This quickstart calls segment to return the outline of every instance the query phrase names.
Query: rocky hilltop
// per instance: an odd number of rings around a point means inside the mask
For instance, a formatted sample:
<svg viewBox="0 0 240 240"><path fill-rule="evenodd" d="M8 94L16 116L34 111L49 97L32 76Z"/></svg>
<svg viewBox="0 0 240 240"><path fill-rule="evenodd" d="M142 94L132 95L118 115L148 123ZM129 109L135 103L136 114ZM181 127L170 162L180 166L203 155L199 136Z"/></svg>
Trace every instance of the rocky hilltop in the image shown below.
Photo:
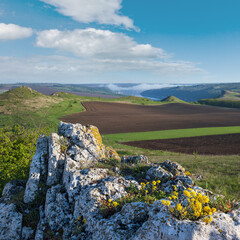
<svg viewBox="0 0 240 240"><path fill-rule="evenodd" d="M125 156L121 159L113 148L104 146L97 127L91 126L83 126L79 124L71 124L60 122L58 133L53 133L48 137L42 136L38 139L36 152L32 160L28 181L13 181L5 185L0 203L0 240L52 239L121 240L129 239L134 240L146 239L151 240L161 239L168 240L210 239L214 240L225 239L240 239L240 211L239 206L227 213L221 212L210 204L216 197L210 192L195 185L190 173L177 163L169 161L159 164L150 164L145 156ZM136 166L140 163L145 165L139 177L127 174L123 174L122 169L118 167L120 163L125 166Z"/></svg>

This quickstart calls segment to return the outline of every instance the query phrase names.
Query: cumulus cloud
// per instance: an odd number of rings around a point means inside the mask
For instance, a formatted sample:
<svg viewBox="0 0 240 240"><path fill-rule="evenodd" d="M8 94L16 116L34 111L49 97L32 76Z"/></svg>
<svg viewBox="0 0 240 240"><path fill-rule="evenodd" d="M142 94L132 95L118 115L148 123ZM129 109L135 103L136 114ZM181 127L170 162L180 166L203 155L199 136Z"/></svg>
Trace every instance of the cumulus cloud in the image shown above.
<svg viewBox="0 0 240 240"><path fill-rule="evenodd" d="M129 17L121 15L119 11L122 7L121 4L123 0L40 0L55 7L58 12L66 16L70 16L75 20L80 22L87 23L96 22L100 24L121 25L128 29L133 29L138 30L134 25L132 20Z"/></svg>
<svg viewBox="0 0 240 240"><path fill-rule="evenodd" d="M92 28L86 29L78 29L71 31L60 31L56 29L48 30L39 32L37 37L36 44L38 47L52 48L64 51L70 52L79 57L87 57L103 59L118 59L151 58L165 58L166 55L162 49L153 47L149 44L140 44L136 43L133 39L124 34L120 33L116 33L106 30L100 30Z"/></svg>
<svg viewBox="0 0 240 240"><path fill-rule="evenodd" d="M33 33L33 31L31 28L27 28L19 26L14 24L10 24L0 23L0 40L6 41L9 40L14 40L19 39L26 38L30 37Z"/></svg>

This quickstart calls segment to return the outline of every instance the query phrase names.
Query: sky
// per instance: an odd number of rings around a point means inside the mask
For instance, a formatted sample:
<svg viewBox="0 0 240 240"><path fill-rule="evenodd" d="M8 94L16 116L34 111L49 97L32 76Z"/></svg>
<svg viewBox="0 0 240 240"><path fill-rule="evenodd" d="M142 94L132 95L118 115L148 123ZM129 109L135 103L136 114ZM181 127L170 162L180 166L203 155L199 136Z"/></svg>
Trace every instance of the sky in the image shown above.
<svg viewBox="0 0 240 240"><path fill-rule="evenodd" d="M18 82L37 83L74 83L78 84L105 83L182 84L191 84L233 82L240 82L240 0L167 0L137 0L19 0L0 0L0 83L14 83Z"/></svg>

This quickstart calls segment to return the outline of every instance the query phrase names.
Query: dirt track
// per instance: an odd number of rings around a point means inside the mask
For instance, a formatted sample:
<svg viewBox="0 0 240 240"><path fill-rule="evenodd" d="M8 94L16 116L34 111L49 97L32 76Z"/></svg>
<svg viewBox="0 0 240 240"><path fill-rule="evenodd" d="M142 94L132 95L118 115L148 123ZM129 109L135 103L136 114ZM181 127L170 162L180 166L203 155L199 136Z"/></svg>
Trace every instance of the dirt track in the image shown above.
<svg viewBox="0 0 240 240"><path fill-rule="evenodd" d="M230 109L218 107L197 105L183 104L178 103L161 105L162 106L149 106L115 103L91 102L82 103L87 110L87 111L66 116L60 119L66 122L97 125L102 135L103 134L137 132L152 131L174 129L196 128L205 127L240 126L240 110L236 109Z"/></svg>
<svg viewBox="0 0 240 240"><path fill-rule="evenodd" d="M190 154L196 153L202 155L227 155L240 154L240 134L226 134L228 135L223 135L205 136L197 137L181 138L158 140L140 141L123 143L124 144L137 147L154 150L160 150L174 152L178 152Z"/></svg>

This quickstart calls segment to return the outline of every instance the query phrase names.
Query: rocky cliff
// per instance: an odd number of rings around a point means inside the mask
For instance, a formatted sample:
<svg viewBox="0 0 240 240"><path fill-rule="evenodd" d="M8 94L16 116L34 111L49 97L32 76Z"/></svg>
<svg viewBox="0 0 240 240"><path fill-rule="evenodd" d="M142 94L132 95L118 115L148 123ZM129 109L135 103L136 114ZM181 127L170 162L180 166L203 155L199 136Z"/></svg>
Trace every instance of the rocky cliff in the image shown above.
<svg viewBox="0 0 240 240"><path fill-rule="evenodd" d="M239 207L229 213L224 213L212 207L208 202L217 198L209 192L195 185L191 175L185 172L184 168L177 163L169 161L159 164L150 164L145 156L122 157L122 165L138 166L140 162L144 166L138 176L123 173L122 169L118 167L121 159L113 148L104 146L97 128L93 126L83 126L79 124L71 124L60 122L58 134L54 133L48 137L42 136L38 139L36 152L32 160L28 181L12 181L5 186L0 203L0 239L4 240L33 239L37 240L48 239L57 239L116 240L125 239L138 240L147 239L152 240L159 239L172 240L179 239L183 240L226 239L240 239L240 211ZM112 166L111 169L103 166Z"/></svg>

